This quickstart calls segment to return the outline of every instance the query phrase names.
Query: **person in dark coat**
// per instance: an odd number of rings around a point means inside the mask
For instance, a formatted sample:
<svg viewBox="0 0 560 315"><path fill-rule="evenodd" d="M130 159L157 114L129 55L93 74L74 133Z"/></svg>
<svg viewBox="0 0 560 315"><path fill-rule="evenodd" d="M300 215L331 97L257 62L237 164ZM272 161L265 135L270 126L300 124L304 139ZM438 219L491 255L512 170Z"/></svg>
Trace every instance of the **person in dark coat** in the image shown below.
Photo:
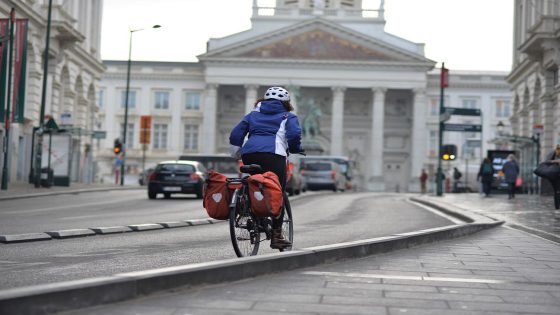
<svg viewBox="0 0 560 315"><path fill-rule="evenodd" d="M483 191L486 197L489 197L492 183L494 175L494 169L491 162L489 158L485 157L481 165L476 179L481 181L483 186Z"/></svg>
<svg viewBox="0 0 560 315"><path fill-rule="evenodd" d="M519 167L514 155L510 153L507 158L507 162L503 166L502 170L504 173L505 181L508 185L508 189L509 195L508 199L512 199L515 198L516 181L519 174Z"/></svg>

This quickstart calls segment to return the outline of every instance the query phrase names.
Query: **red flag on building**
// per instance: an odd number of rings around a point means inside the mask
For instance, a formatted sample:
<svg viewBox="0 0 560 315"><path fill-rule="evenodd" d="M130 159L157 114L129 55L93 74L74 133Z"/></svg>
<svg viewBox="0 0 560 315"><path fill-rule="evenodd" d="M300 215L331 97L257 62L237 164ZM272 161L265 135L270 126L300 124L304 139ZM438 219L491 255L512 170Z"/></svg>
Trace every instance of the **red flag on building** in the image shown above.
<svg viewBox="0 0 560 315"><path fill-rule="evenodd" d="M0 19L0 38L2 42L0 46L0 93L3 97L0 97L0 122L4 122L5 116L5 110L6 104L5 104L6 86L7 75L8 65L7 61L8 57L7 52L8 54L8 31L9 19Z"/></svg>
<svg viewBox="0 0 560 315"><path fill-rule="evenodd" d="M12 115L12 122L23 123L24 119L24 106L26 75L27 49L28 19L16 19L16 30L14 40L14 45L15 49L14 54L14 79L13 92Z"/></svg>
<svg viewBox="0 0 560 315"><path fill-rule="evenodd" d="M440 86L441 88L445 88L449 86L449 70L443 66L442 65L441 71L440 82Z"/></svg>

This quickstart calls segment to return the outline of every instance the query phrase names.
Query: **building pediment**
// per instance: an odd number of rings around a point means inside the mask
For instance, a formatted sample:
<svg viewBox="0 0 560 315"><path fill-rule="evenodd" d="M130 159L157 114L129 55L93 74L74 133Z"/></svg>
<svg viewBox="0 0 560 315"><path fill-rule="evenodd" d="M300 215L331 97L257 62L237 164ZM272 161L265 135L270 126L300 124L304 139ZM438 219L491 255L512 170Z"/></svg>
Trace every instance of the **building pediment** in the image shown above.
<svg viewBox="0 0 560 315"><path fill-rule="evenodd" d="M311 21L304 22L214 50L198 57L202 61L213 61L226 60L231 61L248 59L253 60L280 60L308 61L357 62L355 61L372 62L433 64L433 62L421 55L412 53L399 47L393 46L376 38L370 37L341 26L337 24L317 18Z"/></svg>
<svg viewBox="0 0 560 315"><path fill-rule="evenodd" d="M239 57L262 58L299 59L341 60L397 60L387 53L382 51L369 48L336 35L319 29L315 29L283 39L271 43L236 55Z"/></svg>

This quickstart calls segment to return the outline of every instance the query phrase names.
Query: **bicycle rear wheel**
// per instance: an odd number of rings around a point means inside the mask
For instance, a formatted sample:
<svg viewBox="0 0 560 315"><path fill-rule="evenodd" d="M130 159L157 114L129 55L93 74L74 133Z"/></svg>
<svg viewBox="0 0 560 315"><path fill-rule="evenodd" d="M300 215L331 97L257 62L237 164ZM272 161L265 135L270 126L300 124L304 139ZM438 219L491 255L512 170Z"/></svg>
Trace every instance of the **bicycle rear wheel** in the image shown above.
<svg viewBox="0 0 560 315"><path fill-rule="evenodd" d="M293 220L291 208L287 194L284 194L284 211L285 211L283 219L282 230L282 234L285 239L289 240L292 245L292 246L281 249L279 250L282 251L290 251L293 247L293 237L294 233L293 228Z"/></svg>
<svg viewBox="0 0 560 315"><path fill-rule="evenodd" d="M260 241L260 233L257 232L257 226L252 215L251 214L246 202L243 202L241 198L239 198L234 208L230 208L230 215L229 220L231 241L235 252L238 257L252 256L257 254L258 252Z"/></svg>

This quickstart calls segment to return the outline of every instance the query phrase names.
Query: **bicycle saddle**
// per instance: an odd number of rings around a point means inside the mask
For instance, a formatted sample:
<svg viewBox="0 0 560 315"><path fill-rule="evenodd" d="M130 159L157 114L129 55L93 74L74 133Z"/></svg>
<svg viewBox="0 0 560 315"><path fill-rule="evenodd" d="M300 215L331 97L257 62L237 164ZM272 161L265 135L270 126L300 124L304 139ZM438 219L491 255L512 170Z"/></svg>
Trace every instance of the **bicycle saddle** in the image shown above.
<svg viewBox="0 0 560 315"><path fill-rule="evenodd" d="M242 173L246 173L251 175L258 174L262 173L262 169L260 165L255 164L252 164L248 165L244 165L240 167L240 172Z"/></svg>

